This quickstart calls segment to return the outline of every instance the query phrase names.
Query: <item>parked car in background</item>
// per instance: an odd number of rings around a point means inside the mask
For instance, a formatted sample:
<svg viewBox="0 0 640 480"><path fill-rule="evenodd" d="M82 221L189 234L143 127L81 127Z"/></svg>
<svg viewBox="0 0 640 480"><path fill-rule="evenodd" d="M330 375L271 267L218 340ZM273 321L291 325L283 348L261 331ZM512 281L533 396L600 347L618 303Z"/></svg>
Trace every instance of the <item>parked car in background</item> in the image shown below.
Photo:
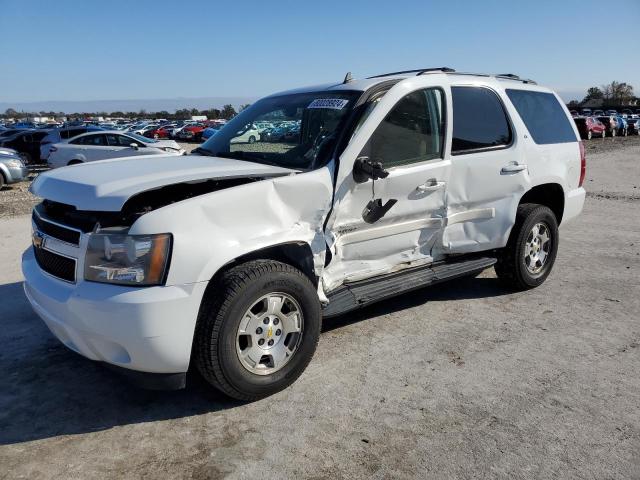
<svg viewBox="0 0 640 480"><path fill-rule="evenodd" d="M640 135L639 126L640 128L640 119L638 118L630 118L632 119L627 119L628 131L629 135L630 134Z"/></svg>
<svg viewBox="0 0 640 480"><path fill-rule="evenodd" d="M148 138L161 139L167 139L171 137L171 131L173 127L168 125L156 126L158 127L148 129L144 132L143 136Z"/></svg>
<svg viewBox="0 0 640 480"><path fill-rule="evenodd" d="M216 132L220 130L221 126L209 126L203 130L201 138L204 141L213 136Z"/></svg>
<svg viewBox="0 0 640 480"><path fill-rule="evenodd" d="M191 141L201 141L203 132L206 127L206 125L199 123L195 124L190 124L183 127L177 134L177 138L184 140Z"/></svg>
<svg viewBox="0 0 640 480"><path fill-rule="evenodd" d="M146 133L153 130L155 130L160 126L157 124L150 124L136 129L131 133L135 133L139 135L145 136Z"/></svg>
<svg viewBox="0 0 640 480"><path fill-rule="evenodd" d="M286 127L274 127L272 128L268 128L261 133L261 140L265 142L280 142L284 141L284 138L287 131Z"/></svg>
<svg viewBox="0 0 640 480"><path fill-rule="evenodd" d="M0 139L3 139L11 137L18 133L26 131L31 129L23 128L9 128L4 130L0 131Z"/></svg>
<svg viewBox="0 0 640 480"><path fill-rule="evenodd" d="M604 111L599 109L595 110L594 110L592 115L598 117L596 116L601 116L605 115Z"/></svg>
<svg viewBox="0 0 640 480"><path fill-rule="evenodd" d="M51 148L51 152L47 163L51 168L55 168L82 163L123 157L164 154L162 155L182 155L186 152L173 140L156 140L130 133L125 133L118 131L103 131L101 132L92 132L81 135L67 141L55 144Z"/></svg>
<svg viewBox="0 0 640 480"><path fill-rule="evenodd" d="M618 112L614 109L608 109L610 110L606 110L605 115L614 116L618 116Z"/></svg>
<svg viewBox="0 0 640 480"><path fill-rule="evenodd" d="M103 128L91 125L87 126L81 126L56 129L51 130L40 142L40 159L42 162L46 162L49 156L51 146L64 140L67 140L79 135L92 131L100 131L104 130Z"/></svg>
<svg viewBox="0 0 640 480"><path fill-rule="evenodd" d="M593 117L575 117L574 121L580 134L581 138L590 140L594 137L600 137L604 138L606 135L606 128L600 121Z"/></svg>
<svg viewBox="0 0 640 480"><path fill-rule="evenodd" d="M17 151L10 149L0 148L0 190L6 185L16 183L27 179L28 173L28 169Z"/></svg>
<svg viewBox="0 0 640 480"><path fill-rule="evenodd" d="M570 110L570 113L572 117L576 117L580 115L579 114L576 110Z"/></svg>
<svg viewBox="0 0 640 480"><path fill-rule="evenodd" d="M617 130L617 122L616 117L604 115L596 117L605 127L607 136L615 137Z"/></svg>
<svg viewBox="0 0 640 480"><path fill-rule="evenodd" d="M581 113L581 115L585 117L589 117L592 116L592 110L589 108L583 108L580 113Z"/></svg>
<svg viewBox="0 0 640 480"><path fill-rule="evenodd" d="M0 144L0 146L7 148L11 148L21 153L26 164L38 163L40 156L40 141L49 134L49 130L23 130L7 138L3 138Z"/></svg>
<svg viewBox="0 0 640 480"><path fill-rule="evenodd" d="M247 143L251 144L256 142L256 141L260 140L260 134L253 124L249 124L242 129L238 131L236 135L230 141L231 144L242 143Z"/></svg>
<svg viewBox="0 0 640 480"><path fill-rule="evenodd" d="M627 136L628 134L628 124L626 119L621 116L617 115L619 116L615 116L617 133L618 136Z"/></svg>

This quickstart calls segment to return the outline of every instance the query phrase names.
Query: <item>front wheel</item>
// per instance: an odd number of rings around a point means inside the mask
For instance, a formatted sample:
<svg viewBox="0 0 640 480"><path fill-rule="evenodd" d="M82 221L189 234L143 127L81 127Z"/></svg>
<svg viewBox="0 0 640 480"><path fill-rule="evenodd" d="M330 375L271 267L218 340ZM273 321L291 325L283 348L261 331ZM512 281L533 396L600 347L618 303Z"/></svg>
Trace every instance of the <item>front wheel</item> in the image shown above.
<svg viewBox="0 0 640 480"><path fill-rule="evenodd" d="M232 398L248 401L266 397L287 387L295 381L305 369L314 354L319 337L321 322L320 305L315 287L303 273L288 264L270 260L255 260L235 267L222 274L206 294L199 315L194 342L195 364L202 376L213 386Z"/></svg>
<svg viewBox="0 0 640 480"><path fill-rule="evenodd" d="M558 224L555 215L548 207L537 204L523 204L518 207L515 223L510 235L507 245L499 254L498 261L494 267L498 277L507 287L517 290L524 290L537 287L543 283L550 273L556 258L559 240Z"/></svg>
<svg viewBox="0 0 640 480"><path fill-rule="evenodd" d="M248 142L250 144L251 144L255 143L256 139L253 135L249 137Z"/></svg>

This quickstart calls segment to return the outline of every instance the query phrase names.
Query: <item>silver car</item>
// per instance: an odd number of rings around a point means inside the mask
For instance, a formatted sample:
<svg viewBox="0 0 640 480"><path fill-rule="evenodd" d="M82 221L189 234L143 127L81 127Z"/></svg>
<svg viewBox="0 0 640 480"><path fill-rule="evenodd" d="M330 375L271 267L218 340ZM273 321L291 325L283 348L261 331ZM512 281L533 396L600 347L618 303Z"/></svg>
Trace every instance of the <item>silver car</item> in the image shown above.
<svg viewBox="0 0 640 480"><path fill-rule="evenodd" d="M28 173L28 169L24 164L18 152L12 149L4 148L0 148L0 189L2 189L5 184L11 184L26 180Z"/></svg>

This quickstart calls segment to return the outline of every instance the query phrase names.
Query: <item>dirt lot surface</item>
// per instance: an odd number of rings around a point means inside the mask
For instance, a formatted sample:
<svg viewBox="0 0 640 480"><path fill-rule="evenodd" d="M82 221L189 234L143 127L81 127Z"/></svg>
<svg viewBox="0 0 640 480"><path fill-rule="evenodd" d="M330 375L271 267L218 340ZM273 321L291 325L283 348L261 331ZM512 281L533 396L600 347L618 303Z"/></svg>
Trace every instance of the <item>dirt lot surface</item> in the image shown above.
<svg viewBox="0 0 640 480"><path fill-rule="evenodd" d="M562 228L558 261L548 281L536 290L514 294L500 288L491 270L478 277L429 288L326 322L316 355L306 372L292 387L270 398L250 404L231 402L197 381L185 391L169 393L140 391L127 385L120 378L61 346L32 312L22 294L19 255L29 244L29 216L0 219L0 478L258 478L353 479L413 478L640 479L640 143L636 137L614 141L589 142L588 196L583 216Z"/></svg>

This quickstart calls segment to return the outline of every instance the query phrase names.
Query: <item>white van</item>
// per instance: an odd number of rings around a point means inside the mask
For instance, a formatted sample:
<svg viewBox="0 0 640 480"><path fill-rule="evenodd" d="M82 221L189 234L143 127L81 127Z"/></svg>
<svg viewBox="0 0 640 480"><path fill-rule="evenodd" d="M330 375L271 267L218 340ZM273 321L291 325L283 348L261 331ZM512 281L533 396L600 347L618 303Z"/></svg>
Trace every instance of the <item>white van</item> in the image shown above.
<svg viewBox="0 0 640 480"><path fill-rule="evenodd" d="M559 246L558 226L579 215L584 203L585 156L578 134L564 103L550 90L512 75L459 74L449 69L421 69L354 80L275 94L253 103L189 156L158 156L100 162L43 173L32 184L32 192L44 200L33 210L33 246L22 256L26 296L56 337L71 349L91 359L116 366L149 387L183 388L188 368L195 366L209 383L233 398L249 400L267 396L290 385L304 370L316 349L322 320L404 292L492 268L508 287L521 290L539 286L551 272ZM240 142L234 140L244 126L264 122L301 124L295 140Z"/></svg>

